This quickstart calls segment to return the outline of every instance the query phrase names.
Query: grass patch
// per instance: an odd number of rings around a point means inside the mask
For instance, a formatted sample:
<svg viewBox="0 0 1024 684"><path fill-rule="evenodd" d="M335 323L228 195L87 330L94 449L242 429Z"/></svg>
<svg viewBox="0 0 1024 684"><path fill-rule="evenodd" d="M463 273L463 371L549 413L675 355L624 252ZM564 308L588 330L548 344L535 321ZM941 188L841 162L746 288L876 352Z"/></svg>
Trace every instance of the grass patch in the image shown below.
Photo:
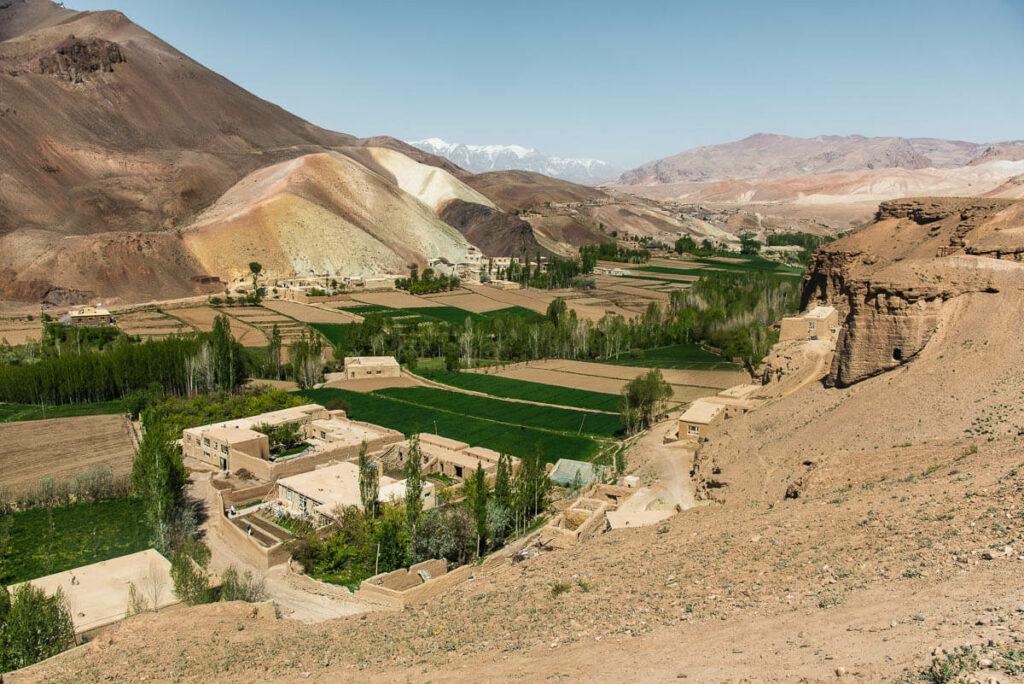
<svg viewBox="0 0 1024 684"><path fill-rule="evenodd" d="M599 451L600 444L590 437L562 434L514 424L479 418L440 408L412 404L377 394L360 393L334 388L324 388L297 393L313 402L323 404L337 399L347 403L350 417L394 429L408 435L423 432L437 433L476 446L481 446L520 457L532 454L539 450L547 461L553 462L561 458L589 460Z"/></svg>
<svg viewBox="0 0 1024 684"><path fill-rule="evenodd" d="M148 549L151 545L150 531L144 522L145 518L143 502L137 499L120 498L50 509L40 508L10 514L0 517L0 546L7 546L9 554L2 567L5 575L0 580L10 583L20 582ZM8 535L9 543L4 544L4 537Z"/></svg>
<svg viewBox="0 0 1024 684"><path fill-rule="evenodd" d="M614 412L619 412L620 397L615 394L609 394L515 379L499 376L428 369L424 370L422 365L417 368L417 372L433 381L464 389L485 393L492 396L528 400L557 405Z"/></svg>
<svg viewBox="0 0 1024 684"><path fill-rule="evenodd" d="M318 332L322 334L332 346L347 349L351 347L350 341L353 339L358 329L359 323L338 324L324 323L310 323L309 325Z"/></svg>
<svg viewBox="0 0 1024 684"><path fill-rule="evenodd" d="M694 344L679 344L646 350L635 350L623 353L615 359L603 360L599 362L617 365L626 365L650 368L677 369L724 370L738 370L742 367L716 354L709 352Z"/></svg>
<svg viewBox="0 0 1024 684"><path fill-rule="evenodd" d="M340 310L356 314L362 316L373 313L377 313L391 310L391 307L377 304L361 304L359 305L355 305L336 307Z"/></svg>
<svg viewBox="0 0 1024 684"><path fill-rule="evenodd" d="M46 406L23 404L8 404L0 403L0 423L39 420L83 416L124 414L128 412L126 403L123 399L103 402L72 404L53 406Z"/></svg>
<svg viewBox="0 0 1024 684"><path fill-rule="evenodd" d="M405 387L379 390L373 393L424 406L451 411L469 416L541 429L573 434L581 433L610 438L615 436L623 429L618 415L593 413L513 402L427 387Z"/></svg>

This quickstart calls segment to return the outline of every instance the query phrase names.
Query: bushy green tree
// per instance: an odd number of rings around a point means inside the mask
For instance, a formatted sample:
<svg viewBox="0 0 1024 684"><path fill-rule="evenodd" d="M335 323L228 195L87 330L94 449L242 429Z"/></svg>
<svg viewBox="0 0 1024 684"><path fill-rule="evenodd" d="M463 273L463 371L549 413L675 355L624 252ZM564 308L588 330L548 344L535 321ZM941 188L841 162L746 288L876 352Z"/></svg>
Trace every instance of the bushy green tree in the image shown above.
<svg viewBox="0 0 1024 684"><path fill-rule="evenodd" d="M469 561L472 556L476 537L475 526L471 516L465 506L447 506L426 511L421 522L421 532L413 544L413 560L417 562L436 558L445 559L451 563L461 565Z"/></svg>
<svg viewBox="0 0 1024 684"><path fill-rule="evenodd" d="M663 377L659 369L651 369L645 374L633 379L624 387L621 403L621 414L623 422L628 432L634 433L650 426L666 401L672 396L672 387Z"/></svg>
<svg viewBox="0 0 1024 684"><path fill-rule="evenodd" d="M251 570L247 569L241 572L232 564L221 575L220 597L222 601L231 601L258 602L266 600L268 596L265 580L254 575Z"/></svg>
<svg viewBox="0 0 1024 684"><path fill-rule="evenodd" d="M193 546L184 546L174 552L171 559L171 574L175 596L189 605L195 605L209 603L213 598L206 569L209 557L208 549L205 554L197 553ZM202 546L197 540L192 543Z"/></svg>
<svg viewBox="0 0 1024 684"><path fill-rule="evenodd" d="M402 505L384 504L380 519L374 524L373 538L377 546L374 572L388 572L408 565L411 549L411 533L406 527L405 512Z"/></svg>
<svg viewBox="0 0 1024 684"><path fill-rule="evenodd" d="M74 630L70 613L61 590L48 597L43 590L27 583L19 586L9 599L0 598L0 639L3 647L0 651L0 671L5 672L23 668L62 652L74 644ZM0 592L7 596L6 589L0 587Z"/></svg>

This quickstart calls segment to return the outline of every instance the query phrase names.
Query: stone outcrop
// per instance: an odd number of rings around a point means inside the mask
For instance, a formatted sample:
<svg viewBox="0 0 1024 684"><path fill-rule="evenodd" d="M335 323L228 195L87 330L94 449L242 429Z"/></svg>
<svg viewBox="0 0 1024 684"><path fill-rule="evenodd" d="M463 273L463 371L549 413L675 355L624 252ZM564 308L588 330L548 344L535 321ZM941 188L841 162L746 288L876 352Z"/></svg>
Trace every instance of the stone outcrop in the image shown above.
<svg viewBox="0 0 1024 684"><path fill-rule="evenodd" d="M119 45L113 42L97 38L80 39L71 34L67 39L54 48L49 54L39 57L39 73L53 75L72 83L82 83L86 74L98 72L113 72L113 64L124 63L125 59Z"/></svg>
<svg viewBox="0 0 1024 684"><path fill-rule="evenodd" d="M804 280L803 306L826 302L836 307L843 323L826 385L846 386L910 362L922 352L948 316L955 314L952 301L963 294L996 292L1022 277L1019 267L1001 260L1019 261L1024 253L1024 203L978 199L926 199L883 202L873 223L818 251Z"/></svg>

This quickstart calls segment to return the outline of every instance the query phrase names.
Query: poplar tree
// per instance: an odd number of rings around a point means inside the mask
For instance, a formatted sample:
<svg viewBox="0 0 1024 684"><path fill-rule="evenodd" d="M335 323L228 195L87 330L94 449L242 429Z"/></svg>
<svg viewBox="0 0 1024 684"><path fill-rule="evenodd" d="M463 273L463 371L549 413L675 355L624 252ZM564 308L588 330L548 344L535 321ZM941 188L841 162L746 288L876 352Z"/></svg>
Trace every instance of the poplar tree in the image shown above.
<svg viewBox="0 0 1024 684"><path fill-rule="evenodd" d="M405 502L406 522L411 544L415 543L418 528L422 514L423 505L422 500L422 492L423 486L421 470L421 455L418 437L413 437L410 442L408 457L405 467Z"/></svg>
<svg viewBox="0 0 1024 684"><path fill-rule="evenodd" d="M359 483L360 497L366 517L375 518L377 513L379 492L379 472L376 464L369 462L365 440L361 445L358 458Z"/></svg>

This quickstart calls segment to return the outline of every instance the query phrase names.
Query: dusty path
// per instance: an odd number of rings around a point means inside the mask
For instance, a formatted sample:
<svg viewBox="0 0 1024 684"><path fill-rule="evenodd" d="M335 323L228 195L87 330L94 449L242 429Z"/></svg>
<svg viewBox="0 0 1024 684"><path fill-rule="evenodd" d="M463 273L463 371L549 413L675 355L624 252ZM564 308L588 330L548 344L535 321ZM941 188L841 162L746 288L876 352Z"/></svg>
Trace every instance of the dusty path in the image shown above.
<svg viewBox="0 0 1024 684"><path fill-rule="evenodd" d="M646 526L665 520L680 512L696 506L695 489L690 474L695 452L676 441L666 442L666 437L676 429L679 413L673 412L670 417L654 425L629 447L627 454L627 467L639 465L633 472L639 476L644 484L634 495L626 499L617 511L608 514L609 522L613 528Z"/></svg>
<svg viewBox="0 0 1024 684"><path fill-rule="evenodd" d="M291 572L287 564L275 567L264 573L255 572L264 577L269 596L278 606L283 616L309 624L346 616L359 614L381 609L382 607L362 601L343 588L325 584ZM232 565L240 569L250 568L245 560L234 553L228 544L224 543L217 529L210 524L213 515L217 515L215 492L207 474L197 472L190 480L190 495L204 502L208 514L202 526L205 541L211 552L210 571L219 574Z"/></svg>

